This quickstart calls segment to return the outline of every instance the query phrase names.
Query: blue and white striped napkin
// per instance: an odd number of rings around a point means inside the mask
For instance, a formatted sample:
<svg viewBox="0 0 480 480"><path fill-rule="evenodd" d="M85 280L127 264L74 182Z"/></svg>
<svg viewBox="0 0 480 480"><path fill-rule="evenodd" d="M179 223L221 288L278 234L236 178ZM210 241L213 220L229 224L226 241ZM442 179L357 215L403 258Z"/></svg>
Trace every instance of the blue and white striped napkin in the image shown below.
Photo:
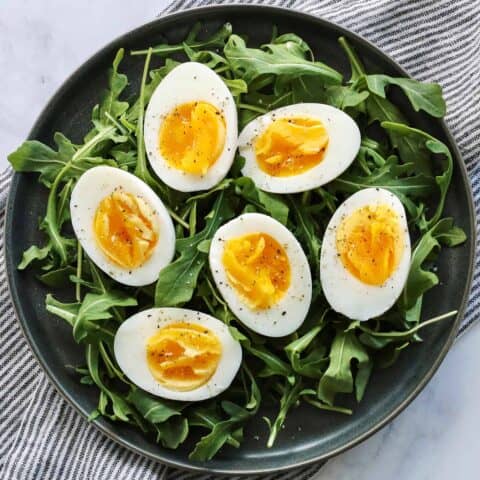
<svg viewBox="0 0 480 480"><path fill-rule="evenodd" d="M1 418L0 441L0 477L7 480L34 479L104 479L147 480L151 479L204 480L212 476L177 471L135 454L114 443L83 418L56 392L35 360L21 332L8 295L5 269L3 265L3 207L11 174L8 170L0 178L0 324L0 404ZM250 0L242 3L258 3L288 7L324 17L357 32L380 47L418 79L439 82L443 87L448 106L447 122L460 148L472 182L477 214L480 207L480 128L478 80L480 76L480 2L476 0L274 0L268 1ZM466 331L480 315L480 278L477 258L473 289L460 333ZM288 472L260 477L264 480L305 480L312 477L322 465L314 465ZM170 4L166 12L214 3L221 4L239 2L203 0L180 0Z"/></svg>

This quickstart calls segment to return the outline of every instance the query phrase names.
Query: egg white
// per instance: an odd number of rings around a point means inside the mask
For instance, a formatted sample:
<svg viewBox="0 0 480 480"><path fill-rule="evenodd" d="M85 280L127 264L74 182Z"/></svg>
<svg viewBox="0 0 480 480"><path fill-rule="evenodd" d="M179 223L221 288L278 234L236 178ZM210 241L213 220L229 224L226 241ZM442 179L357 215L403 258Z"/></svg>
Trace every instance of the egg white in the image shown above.
<svg viewBox="0 0 480 480"><path fill-rule="evenodd" d="M162 201L149 186L137 177L121 169L108 166L97 166L86 171L77 182L72 192L70 204L71 220L75 234L85 252L99 268L119 283L132 286L142 286L150 284L157 280L160 270L172 261L175 250L175 233L172 221ZM145 263L138 267L131 270L125 269L114 263L105 255L98 245L93 228L95 213L102 200L120 188L131 194L143 198L155 213L155 217L159 234L158 241L151 255Z"/></svg>
<svg viewBox="0 0 480 480"><path fill-rule="evenodd" d="M210 269L214 280L220 292L232 311L242 323L255 332L270 337L280 337L290 334L299 328L309 311L312 293L312 280L309 265L301 246L292 233L284 226L276 220L266 215L255 213L246 213L230 221L218 229L212 240L209 253L209 259ZM253 233L264 233L269 235L282 245L287 255L290 266L290 284L283 296L277 303L266 309L251 309L230 283L222 260L226 240Z"/></svg>
<svg viewBox="0 0 480 480"><path fill-rule="evenodd" d="M144 136L147 155L151 166L160 179L174 189L184 192L190 192L210 189L224 178L231 167L235 154L238 132L236 106L232 95L225 83L214 71L202 64L195 62L185 62L174 68L161 82L154 91L145 113ZM209 169L205 175L196 175L187 173L170 166L159 150L159 132L162 124L167 115L179 105L197 101L202 101L210 103L218 109L222 114L226 124L226 135L224 147L216 162Z"/></svg>
<svg viewBox="0 0 480 480"><path fill-rule="evenodd" d="M160 397L174 400L189 401L199 401L216 396L228 388L234 379L241 364L242 358L242 350L240 344L231 335L226 325L214 317L197 311L179 308L152 308L135 314L123 322L116 333L114 341L114 351L117 362L121 369L130 380L145 391ZM206 383L194 390L188 391L177 391L168 389L155 379L149 369L147 361L146 348L147 340L161 328L175 322L185 322L198 324L206 327L216 334L222 346L222 353L216 371Z"/></svg>
<svg viewBox="0 0 480 480"><path fill-rule="evenodd" d="M299 103L280 108L267 113L251 121L241 132L238 141L239 152L245 159L245 164L242 170L243 175L252 178L257 187L265 191L283 194L301 192L313 189L330 182L346 170L354 160L360 148L361 136L358 126L352 118L342 111L329 105L313 103ZM318 165L298 175L279 177L270 175L259 167L255 152L255 144L257 139L274 120L291 117L301 117L321 120L328 133L329 141L323 159Z"/></svg>
<svg viewBox="0 0 480 480"><path fill-rule="evenodd" d="M322 244L320 263L320 277L323 291L328 302L334 310L352 319L364 321L378 316L390 309L401 294L408 276L411 256L411 247L406 214L403 206L397 196L387 190L379 188L368 188L360 191L351 196L340 205L332 217L327 227ZM358 209L370 205L386 205L397 214L403 236L404 247L401 259L396 269L386 281L380 286L366 284L359 280L345 268L338 254L336 243L337 231L342 221Z"/></svg>

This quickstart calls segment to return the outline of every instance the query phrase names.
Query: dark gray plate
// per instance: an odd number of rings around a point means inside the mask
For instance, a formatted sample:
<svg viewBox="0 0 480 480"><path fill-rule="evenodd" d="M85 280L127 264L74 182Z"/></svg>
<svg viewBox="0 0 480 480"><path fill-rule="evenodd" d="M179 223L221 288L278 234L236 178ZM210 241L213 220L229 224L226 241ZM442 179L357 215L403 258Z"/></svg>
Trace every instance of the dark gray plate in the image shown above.
<svg viewBox="0 0 480 480"><path fill-rule="evenodd" d="M422 389L438 367L452 343L465 307L471 280L475 234L472 197L464 165L457 149L444 123L413 112L400 94L394 101L414 125L426 130L446 143L454 154L455 164L452 186L447 199L446 210L468 234L468 242L461 247L442 252L438 273L444 282L430 293L425 302L424 318L455 309L460 310L456 320L442 322L424 332L424 343L408 349L391 369L375 372L362 403L356 407L353 417L321 412L304 405L291 413L277 443L270 450L265 447L266 427L260 417L247 428L246 440L238 450L227 447L213 460L204 464L188 461L189 444L175 451L163 449L136 430L120 423L99 419L93 423L106 434L128 448L152 458L182 468L235 474L277 471L328 458L362 441L397 415ZM313 47L317 57L346 74L349 70L346 60L337 43L339 35L346 36L362 57L369 71L405 77L405 72L388 57L363 39L327 21L292 11L269 7L247 6L216 6L183 12L158 19L115 40L91 58L72 75L49 102L31 132L30 137L51 144L54 131L61 131L75 141L80 140L89 128L91 108L99 101L100 92L106 87L106 74L117 48L141 48L167 40L173 42L180 41L195 21L202 20L206 31L213 31L226 21L232 22L235 31L247 34L252 43L259 44L269 39L273 23L277 25L280 32L297 32ZM6 231L6 260L11 293L20 323L37 358L60 393L85 416L96 407L97 390L79 384L77 376L65 366L83 363L83 349L74 343L69 326L46 312L44 306L45 290L30 271L20 272L15 269L25 248L41 240L37 227L39 217L43 215L46 205L46 191L38 184L35 174L14 176L7 210ZM132 82L132 92L137 90L143 59L127 57L122 65Z"/></svg>

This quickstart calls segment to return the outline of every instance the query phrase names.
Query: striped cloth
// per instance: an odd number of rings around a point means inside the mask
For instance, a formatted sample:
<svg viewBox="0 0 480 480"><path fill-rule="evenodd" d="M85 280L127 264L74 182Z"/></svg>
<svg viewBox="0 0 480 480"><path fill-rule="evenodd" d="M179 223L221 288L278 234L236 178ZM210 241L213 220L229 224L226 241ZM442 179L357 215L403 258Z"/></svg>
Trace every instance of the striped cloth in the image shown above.
<svg viewBox="0 0 480 480"><path fill-rule="evenodd" d="M145 480L152 479L205 480L212 477L173 470L124 449L100 433L75 412L56 392L33 357L20 331L7 291L5 270L2 266L0 274L0 407L2 422L0 433L0 477L4 479L109 479ZM473 186L477 213L480 207L480 162L475 161L480 152L480 118L478 114L478 79L480 75L480 2L476 0L308 0L261 1L261 3L282 5L325 17L357 32L375 43L394 58L418 79L442 83L449 108L447 122L455 137L466 162ZM480 314L480 281L478 261L471 298L460 332L464 332ZM296 471L261 477L265 480L306 479L312 477L321 466L314 465ZM167 12L212 3L232 3L228 1L208 1L188 0L171 3ZM11 171L0 174L0 207L4 204ZM0 258L3 259L3 238L0 238ZM0 218L0 231L3 232L3 206Z"/></svg>

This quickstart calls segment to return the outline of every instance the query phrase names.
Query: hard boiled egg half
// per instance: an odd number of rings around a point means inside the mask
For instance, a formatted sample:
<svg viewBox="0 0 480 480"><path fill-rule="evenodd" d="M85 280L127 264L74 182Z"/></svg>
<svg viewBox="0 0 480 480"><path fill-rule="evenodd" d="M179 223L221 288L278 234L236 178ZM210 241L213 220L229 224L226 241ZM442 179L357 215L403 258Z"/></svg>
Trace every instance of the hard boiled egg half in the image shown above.
<svg viewBox="0 0 480 480"><path fill-rule="evenodd" d="M72 192L70 204L71 219L74 231L82 247L93 262L107 274L120 283L132 286L141 286L150 284L157 280L160 270L173 260L175 246L175 233L172 221L163 203L150 187L137 177L123 170L107 166L98 166L86 171L77 182Z"/></svg>
<svg viewBox="0 0 480 480"><path fill-rule="evenodd" d="M353 119L342 111L329 105L312 103L300 103L277 109L255 119L246 126L239 136L238 146L240 153L246 160L242 171L244 176L251 177L257 187L265 191L284 194L307 191L329 182L341 174L353 161L359 150L361 139L359 128Z"/></svg>
<svg viewBox="0 0 480 480"><path fill-rule="evenodd" d="M294 332L303 322L309 310L312 292L312 283L311 274L306 256L297 240L289 230L276 220L266 215L255 213L245 213L227 223L217 230L212 240L209 253L209 262L212 275L219 290L232 311L242 323L256 332L269 337L280 337Z"/></svg>
<svg viewBox="0 0 480 480"><path fill-rule="evenodd" d="M411 256L411 248L406 215L402 203L393 193L381 188L369 188L357 192L340 205L330 221L322 242L320 271L321 283L326 299L334 310L352 319L366 320L379 316L393 306L403 289L408 276Z"/></svg>
<svg viewBox="0 0 480 480"><path fill-rule="evenodd" d="M194 62L186 62L176 67L163 79L154 92L146 110L144 126L144 136L146 149L150 165L161 180L174 189L184 192L189 192L209 189L225 177L232 164L235 153L238 133L236 108L232 95L224 82L215 72L204 65Z"/></svg>
<svg viewBox="0 0 480 480"><path fill-rule="evenodd" d="M121 324L114 338L114 352L118 365L130 380L138 386L154 395L173 400L198 401L216 396L230 386L240 366L242 358L242 350L240 345L231 335L226 325L218 320L206 314L196 311L178 308L154 308L137 313Z"/></svg>

